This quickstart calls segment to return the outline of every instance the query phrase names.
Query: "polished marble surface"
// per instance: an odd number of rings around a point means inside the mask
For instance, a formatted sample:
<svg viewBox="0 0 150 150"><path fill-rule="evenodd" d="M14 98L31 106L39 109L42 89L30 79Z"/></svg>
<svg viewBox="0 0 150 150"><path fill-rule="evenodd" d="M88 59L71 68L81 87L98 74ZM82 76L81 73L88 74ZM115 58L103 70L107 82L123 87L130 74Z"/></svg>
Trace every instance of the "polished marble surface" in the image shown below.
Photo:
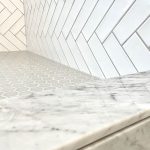
<svg viewBox="0 0 150 150"><path fill-rule="evenodd" d="M150 148L150 142L149 144L150 136L150 131L149 133L150 127L150 117L147 119L145 119L138 123L132 126L120 131L113 134L112 135L95 142L96 143L91 144L86 147L80 150L149 150Z"/></svg>
<svg viewBox="0 0 150 150"><path fill-rule="evenodd" d="M91 80L94 78L89 75L80 72L75 70L59 64L47 59L29 52L21 51L18 52L0 52L0 99L1 99L29 94L33 92L42 91L48 90L52 88L65 87L71 85L76 85L79 83L86 82L87 80Z"/></svg>
<svg viewBox="0 0 150 150"><path fill-rule="evenodd" d="M7 150L71 150L75 150L117 131L150 116L150 72L133 75L125 76L121 78L117 78L104 80L95 80L84 83L78 84L78 86L73 86L62 88L52 89L41 93L34 92L31 94L18 98L4 99L0 101L0 147Z"/></svg>

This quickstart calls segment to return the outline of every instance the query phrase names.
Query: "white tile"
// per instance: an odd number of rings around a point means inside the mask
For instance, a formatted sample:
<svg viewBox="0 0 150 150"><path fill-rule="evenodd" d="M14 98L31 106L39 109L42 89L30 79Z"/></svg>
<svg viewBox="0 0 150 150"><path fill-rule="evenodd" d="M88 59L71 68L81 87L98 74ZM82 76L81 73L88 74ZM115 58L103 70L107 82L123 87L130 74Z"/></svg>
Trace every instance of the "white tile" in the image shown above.
<svg viewBox="0 0 150 150"><path fill-rule="evenodd" d="M51 39L49 35L49 33L46 37L46 41L48 45L48 49L50 50L53 57L54 61L59 62L60 62L59 58L56 51Z"/></svg>
<svg viewBox="0 0 150 150"><path fill-rule="evenodd" d="M33 0L29 1L29 2L32 8L34 5L36 5L34 4L40 0L34 1L36 0Z"/></svg>
<svg viewBox="0 0 150 150"><path fill-rule="evenodd" d="M2 24L11 14L6 8L5 8L1 13L0 11L0 29Z"/></svg>
<svg viewBox="0 0 150 150"><path fill-rule="evenodd" d="M18 51L19 49L14 46L11 42L7 40L4 36L0 35L0 44L4 45L9 51Z"/></svg>
<svg viewBox="0 0 150 150"><path fill-rule="evenodd" d="M56 50L60 60L62 64L67 65L68 65L68 63L62 49L58 40L55 35L55 33L52 38L52 41L54 45L55 49Z"/></svg>
<svg viewBox="0 0 150 150"><path fill-rule="evenodd" d="M137 0L135 3L128 12L123 18L119 24L118 24L114 30L114 32L119 40L121 44L125 42L129 37L140 25L148 16L149 14L150 16L150 1L148 0Z"/></svg>
<svg viewBox="0 0 150 150"><path fill-rule="evenodd" d="M72 54L67 44L63 35L64 34L61 34L59 39L60 43L65 55L70 67L77 69L78 69L78 68Z"/></svg>
<svg viewBox="0 0 150 150"><path fill-rule="evenodd" d="M77 38L85 24L92 11L98 0L86 0L86 1L77 19L72 29L72 33L75 39L77 39Z"/></svg>
<svg viewBox="0 0 150 150"><path fill-rule="evenodd" d="M4 7L0 2L0 13L4 8Z"/></svg>
<svg viewBox="0 0 150 150"><path fill-rule="evenodd" d="M16 37L26 45L26 37L22 32L18 32L16 36L18 36Z"/></svg>
<svg viewBox="0 0 150 150"><path fill-rule="evenodd" d="M40 39L39 37L42 49L43 52L44 50L46 54L46 58L53 60L54 60L53 54L51 49L49 49L49 45L48 44L45 36L42 36ZM54 52L54 49L53 50Z"/></svg>
<svg viewBox="0 0 150 150"><path fill-rule="evenodd" d="M17 10L3 23L0 27L0 33L3 34L10 29L15 22L20 19L22 15L20 11L18 10Z"/></svg>
<svg viewBox="0 0 150 150"><path fill-rule="evenodd" d="M69 13L74 1L75 0L67 0L69 1L65 1L65 2L62 12L60 16L60 18L57 24L55 31L56 36L58 37L59 36L62 29L64 25Z"/></svg>
<svg viewBox="0 0 150 150"><path fill-rule="evenodd" d="M86 39L86 40L90 40L89 39L95 30L102 19L110 6L112 4L113 0L99 0L98 4L97 4L95 9L94 10L92 14L88 20L88 21L83 29L83 31L82 31Z"/></svg>
<svg viewBox="0 0 150 150"><path fill-rule="evenodd" d="M75 0L75 1L72 8L70 12L67 20L63 28L63 30L62 30L65 37L65 39L68 35L73 25L75 20L76 20L78 13L79 13L82 6L85 0Z"/></svg>
<svg viewBox="0 0 150 150"><path fill-rule="evenodd" d="M137 0L136 1L131 8L131 4L136 0L47 0L31 0L25 2L25 6L27 14L26 19L26 24L28 47L30 49L34 52L53 60L71 67L84 72L90 74L103 78L118 77L119 75L123 75L137 72L134 66L129 58L126 54L122 47L117 40L116 37L121 36L129 38L138 28L141 24L144 19L146 19L149 6L149 0ZM144 30L150 31L148 30L149 23L145 22L137 32L146 44L149 42L149 33ZM25 31L21 29L16 36L21 42L25 41ZM118 33L112 34L113 31L116 30L115 26L118 27L124 19L125 28L123 25L122 30L118 30ZM141 47L145 46L143 42ZM139 37L140 44L142 42ZM131 21L135 19L135 22ZM126 11L129 9L128 13ZM103 43L99 41L103 41Z"/></svg>
<svg viewBox="0 0 150 150"><path fill-rule="evenodd" d="M44 7L44 5L46 2L46 0L42 0L40 1L43 7Z"/></svg>
<svg viewBox="0 0 150 150"><path fill-rule="evenodd" d="M96 31L97 34L102 42L105 40L112 30L117 24L118 22L124 14L135 0L115 0L114 4L113 5L108 12L103 20L100 24L97 30Z"/></svg>
<svg viewBox="0 0 150 150"><path fill-rule="evenodd" d="M58 20L64 4L64 1L63 0L59 0L59 1L56 7L55 12L53 15L53 17L51 23L49 27L49 35L52 36L54 30L57 23L57 19Z"/></svg>
<svg viewBox="0 0 150 150"><path fill-rule="evenodd" d="M40 24L43 13L44 8L42 7L44 6L40 5L37 16L36 23L34 27L34 32L35 36L37 33L38 27L39 29L39 24Z"/></svg>
<svg viewBox="0 0 150 150"><path fill-rule="evenodd" d="M150 53L149 51L142 42L136 34L134 34L125 44L124 46L123 46L125 50L135 65L139 72L140 71L145 71L150 70Z"/></svg>
<svg viewBox="0 0 150 150"><path fill-rule="evenodd" d="M46 35L47 32L50 24L51 22L51 18L52 20L53 15L56 5L54 1L55 0L52 0L52 2L50 6L51 6L48 13L45 24L43 29L43 33L42 31L43 35Z"/></svg>
<svg viewBox="0 0 150 150"><path fill-rule="evenodd" d="M139 29L138 32L141 37L148 47L150 48L150 18L148 19L147 20Z"/></svg>
<svg viewBox="0 0 150 150"><path fill-rule="evenodd" d="M25 24L24 20L24 16L22 16L13 26L11 29L11 31L14 35L15 34L20 31Z"/></svg>
<svg viewBox="0 0 150 150"><path fill-rule="evenodd" d="M34 34L35 28L37 25L37 21L39 17L38 15L40 7L41 7L41 4L37 4L35 8L34 15L32 19L30 30L31 34Z"/></svg>
<svg viewBox="0 0 150 150"><path fill-rule="evenodd" d="M44 8L44 9L41 20L38 31L38 34L41 35L42 33L42 32L46 19L49 8L49 6L47 2L46 3L46 4Z"/></svg>
<svg viewBox="0 0 150 150"><path fill-rule="evenodd" d="M120 74L120 75L124 75L129 74L137 73L137 72L134 66L131 62L129 58L124 51L121 46L118 42L116 38L115 38L113 34L111 34L106 41L105 40L104 46L106 50L113 62L117 69Z"/></svg>
<svg viewBox="0 0 150 150"><path fill-rule="evenodd" d="M78 37L77 43L84 58L89 68L92 75L102 78L104 78L104 77L97 62L96 61L89 47L82 34L80 34L79 39Z"/></svg>
<svg viewBox="0 0 150 150"><path fill-rule="evenodd" d="M104 48L95 34L93 34L93 35L89 41L89 45L93 53L103 72L106 77L107 78L119 76L119 75L111 61Z"/></svg>
<svg viewBox="0 0 150 150"><path fill-rule="evenodd" d="M25 25L21 30L21 31L24 35L26 32Z"/></svg>
<svg viewBox="0 0 150 150"><path fill-rule="evenodd" d="M70 34L67 40L68 46L69 46L72 53L75 59L77 64L78 64L79 70L87 73L90 73L85 62L83 57L74 39L73 38L72 34Z"/></svg>
<svg viewBox="0 0 150 150"><path fill-rule="evenodd" d="M28 28L28 33L30 33L30 31L34 17L35 10L37 6L36 4L35 6L33 5L30 12L29 11L29 15Z"/></svg>
<svg viewBox="0 0 150 150"><path fill-rule="evenodd" d="M12 1L10 0L17 8L18 9L24 14L24 10L23 3L19 0L14 0Z"/></svg>
<svg viewBox="0 0 150 150"><path fill-rule="evenodd" d="M6 38L12 43L14 43L12 44L16 46L14 47L16 47L20 50L26 50L26 48L25 44L24 44L16 37L10 32L8 31L5 35Z"/></svg>
<svg viewBox="0 0 150 150"><path fill-rule="evenodd" d="M0 0L0 1L12 14L14 12L16 8L10 0Z"/></svg>
<svg viewBox="0 0 150 150"><path fill-rule="evenodd" d="M2 45L0 43L0 51L8 51L8 49Z"/></svg>
<svg viewBox="0 0 150 150"><path fill-rule="evenodd" d="M50 5L52 1L53 0L47 0L48 4Z"/></svg>
<svg viewBox="0 0 150 150"><path fill-rule="evenodd" d="M55 3L58 3L59 0L55 0Z"/></svg>
<svg viewBox="0 0 150 150"><path fill-rule="evenodd" d="M47 53L44 49L42 41L42 38L38 37L36 38L31 38L34 39L34 42L31 43L33 43L33 47L35 47L34 50L38 50L39 54L40 55L47 58Z"/></svg>

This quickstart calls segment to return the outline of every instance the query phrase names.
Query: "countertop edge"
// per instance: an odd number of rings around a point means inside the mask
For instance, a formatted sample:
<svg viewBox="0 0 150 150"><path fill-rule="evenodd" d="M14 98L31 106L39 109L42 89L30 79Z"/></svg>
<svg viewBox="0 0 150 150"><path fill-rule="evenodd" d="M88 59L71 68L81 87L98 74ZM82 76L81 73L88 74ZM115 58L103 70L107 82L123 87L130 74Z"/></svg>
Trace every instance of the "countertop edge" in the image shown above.
<svg viewBox="0 0 150 150"><path fill-rule="evenodd" d="M84 135L79 137L64 144L60 146L53 149L54 150L75 150L79 149L99 140L116 132L125 128L126 128L147 118L150 117L150 109L147 110L143 111L142 111L134 115L132 115L129 117L123 119L119 121L114 122L112 125L107 125L103 128L99 128Z"/></svg>

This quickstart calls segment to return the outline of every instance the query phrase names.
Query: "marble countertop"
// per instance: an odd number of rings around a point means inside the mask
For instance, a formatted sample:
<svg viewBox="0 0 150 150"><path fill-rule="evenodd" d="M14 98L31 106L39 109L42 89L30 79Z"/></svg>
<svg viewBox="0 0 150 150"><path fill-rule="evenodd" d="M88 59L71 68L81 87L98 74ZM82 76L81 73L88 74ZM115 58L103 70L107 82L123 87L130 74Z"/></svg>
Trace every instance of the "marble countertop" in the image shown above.
<svg viewBox="0 0 150 150"><path fill-rule="evenodd" d="M142 73L135 75L131 75L120 78L109 79L105 80L97 80L90 82L80 84L78 87L67 87L63 89L52 89L49 91L41 93L35 93L19 98L4 99L0 101L0 147L4 150L76 150L90 143L106 136L112 133L150 116L150 72Z"/></svg>

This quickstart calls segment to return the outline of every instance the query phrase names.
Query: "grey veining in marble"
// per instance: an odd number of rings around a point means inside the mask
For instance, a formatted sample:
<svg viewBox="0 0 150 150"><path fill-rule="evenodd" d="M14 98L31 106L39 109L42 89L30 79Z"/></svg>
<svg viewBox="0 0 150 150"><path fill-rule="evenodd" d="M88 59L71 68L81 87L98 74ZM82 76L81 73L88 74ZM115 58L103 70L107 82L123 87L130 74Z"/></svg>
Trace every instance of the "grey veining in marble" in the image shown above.
<svg viewBox="0 0 150 150"><path fill-rule="evenodd" d="M0 146L5 150L55 150L53 149L62 150L75 150L84 146L103 137L121 129L150 116L150 72L127 76L121 78L117 78L106 80L98 80L81 84L75 87L70 87L61 89L53 89L49 91L40 93L34 93L21 98L6 99L0 101Z"/></svg>
<svg viewBox="0 0 150 150"><path fill-rule="evenodd" d="M91 144L84 148L79 150L150 150L150 118L146 119L145 119L138 123L132 126L111 135L107 137L95 142L96 143Z"/></svg>

